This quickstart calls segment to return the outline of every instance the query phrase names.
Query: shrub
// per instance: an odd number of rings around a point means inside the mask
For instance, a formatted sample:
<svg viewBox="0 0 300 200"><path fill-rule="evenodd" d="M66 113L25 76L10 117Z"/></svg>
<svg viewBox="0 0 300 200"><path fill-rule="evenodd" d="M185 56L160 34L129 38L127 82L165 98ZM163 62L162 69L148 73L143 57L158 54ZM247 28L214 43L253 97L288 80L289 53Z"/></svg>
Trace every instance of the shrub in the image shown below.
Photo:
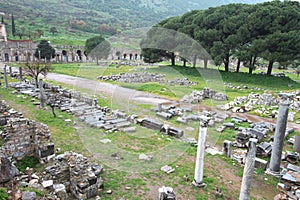
<svg viewBox="0 0 300 200"><path fill-rule="evenodd" d="M7 194L7 189L5 188L0 188L0 200L8 200L10 196Z"/></svg>
<svg viewBox="0 0 300 200"><path fill-rule="evenodd" d="M30 156L25 156L24 158L19 161L18 161L16 165L19 170L23 172L24 171L25 171L27 167L32 168L36 168L37 166L38 164L39 166L39 161L36 157Z"/></svg>

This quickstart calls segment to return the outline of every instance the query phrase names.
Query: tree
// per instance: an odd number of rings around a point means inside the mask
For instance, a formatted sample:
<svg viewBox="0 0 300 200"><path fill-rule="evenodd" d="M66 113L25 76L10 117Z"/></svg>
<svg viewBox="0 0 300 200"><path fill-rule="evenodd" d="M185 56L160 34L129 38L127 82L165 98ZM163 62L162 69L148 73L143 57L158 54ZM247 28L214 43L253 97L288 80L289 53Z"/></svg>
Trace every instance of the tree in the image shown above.
<svg viewBox="0 0 300 200"><path fill-rule="evenodd" d="M91 57L96 59L97 65L99 64L98 60L103 58L106 59L109 55L111 50L111 46L109 42L105 40L106 39L101 36L96 36L86 40L85 47L85 52L87 56Z"/></svg>
<svg viewBox="0 0 300 200"><path fill-rule="evenodd" d="M282 31L277 31L272 34L267 35L266 37L262 39L258 39L253 42L257 47L257 51L258 51L260 56L266 60L269 61L267 71L267 75L271 75L274 62L279 62L283 63L286 62L290 62L299 59L300 37L300 31L292 31L285 33L280 32Z"/></svg>
<svg viewBox="0 0 300 200"><path fill-rule="evenodd" d="M12 34L15 38L16 33L16 29L15 25L14 16L12 12L12 18L11 16L12 24Z"/></svg>
<svg viewBox="0 0 300 200"><path fill-rule="evenodd" d="M1 23L4 24L4 19L3 14L1 18Z"/></svg>
<svg viewBox="0 0 300 200"><path fill-rule="evenodd" d="M146 63L155 63L163 61L163 57L164 57L166 52L164 50L149 48L143 48L142 51L141 56L142 54L143 60Z"/></svg>
<svg viewBox="0 0 300 200"><path fill-rule="evenodd" d="M162 21L147 32L147 37L142 40L140 44L142 51L142 56L144 57L144 61L148 63L160 62L165 58L171 60L171 65L175 66L175 60L176 56L175 53L178 49L178 41L175 40L179 38L176 30L182 27L179 17L172 17Z"/></svg>
<svg viewBox="0 0 300 200"><path fill-rule="evenodd" d="M41 40L35 52L34 56L40 60L41 59L45 59L49 61L50 59L55 57L55 49L50 45L49 41L45 40Z"/></svg>
<svg viewBox="0 0 300 200"><path fill-rule="evenodd" d="M117 51L116 54L118 60L122 59L121 58L121 52L119 51Z"/></svg>
<svg viewBox="0 0 300 200"><path fill-rule="evenodd" d="M35 84L37 89L38 87L38 81L39 75L41 75L46 76L48 72L52 69L51 66L51 62L49 62L41 63L40 60L38 60L34 62L27 62L25 65L24 71L31 77L35 80Z"/></svg>
<svg viewBox="0 0 300 200"><path fill-rule="evenodd" d="M58 32L56 28L57 27L51 27L49 31L51 31L49 32L53 34L51 35L53 35Z"/></svg>
<svg viewBox="0 0 300 200"><path fill-rule="evenodd" d="M248 5L243 4L231 4L213 8L211 8L203 12L203 14L196 18L198 27L195 34L196 40L200 42L205 49L209 52L213 59L216 65L221 65L223 62L225 69L225 71L229 71L230 58L232 57L235 51L237 45L236 41L237 37L234 37L239 29L244 23L247 15L243 14L248 7Z"/></svg>
<svg viewBox="0 0 300 200"><path fill-rule="evenodd" d="M287 1L273 1L267 2L252 7L256 8L247 16L247 22L242 25L248 32L249 37L245 40L245 44L249 47L248 53L264 59L268 61L267 74L271 75L274 62L279 62L284 63L291 62L299 57L299 40L300 30L299 32L300 23L299 19L300 15L300 6L299 2Z"/></svg>

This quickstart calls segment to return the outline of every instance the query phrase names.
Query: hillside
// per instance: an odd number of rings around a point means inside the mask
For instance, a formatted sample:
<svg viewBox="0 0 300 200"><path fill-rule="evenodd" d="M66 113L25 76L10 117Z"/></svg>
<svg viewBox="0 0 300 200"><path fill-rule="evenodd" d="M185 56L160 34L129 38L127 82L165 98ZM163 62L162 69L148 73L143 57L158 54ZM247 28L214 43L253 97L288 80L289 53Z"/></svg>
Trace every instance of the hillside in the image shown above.
<svg viewBox="0 0 300 200"><path fill-rule="evenodd" d="M94 33L99 33L110 35L120 31L134 28L150 26L168 17L182 14L190 10L201 9L231 3L256 3L264 1L262 0L205 0L207 1L192 0L117 0L58 0L0 0L0 12L6 12L5 20L8 30L10 30L10 16L13 12L17 23L17 32L29 32L35 29L39 29L43 31L49 31L50 27L56 27L61 32L75 32L80 31Z"/></svg>

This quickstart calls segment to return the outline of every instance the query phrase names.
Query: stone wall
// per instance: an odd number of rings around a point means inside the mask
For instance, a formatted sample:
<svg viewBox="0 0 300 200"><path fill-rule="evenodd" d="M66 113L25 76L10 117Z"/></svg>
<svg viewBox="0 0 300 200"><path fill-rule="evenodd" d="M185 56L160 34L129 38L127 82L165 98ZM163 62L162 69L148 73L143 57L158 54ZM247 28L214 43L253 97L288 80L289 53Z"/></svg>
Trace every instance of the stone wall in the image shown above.
<svg viewBox="0 0 300 200"><path fill-rule="evenodd" d="M9 118L6 127L6 134L4 138L5 144L1 147L0 151L2 151L6 156L12 160L21 160L24 156L28 155L33 156L37 156L40 160L50 155L54 154L54 145L51 141L51 135L49 130L47 126L43 124L37 123L24 118Z"/></svg>
<svg viewBox="0 0 300 200"><path fill-rule="evenodd" d="M77 199L88 199L94 197L98 194L98 189L103 188L103 181L100 175L103 171L103 167L97 164L93 164L89 163L87 158L80 154L72 152L64 152L66 153L56 156L54 164L46 168L44 173L45 175L43 180L52 182L57 185L58 184L62 184L65 186L66 190L71 192Z"/></svg>
<svg viewBox="0 0 300 200"><path fill-rule="evenodd" d="M5 141L4 145L0 149L0 153L2 153L11 160L18 160L22 159L25 155L36 156L41 160L42 160L48 156L54 154L54 145L51 140L51 134L47 126L43 124L32 121L23 117L22 113L16 111L10 108L4 101L0 101L0 117L1 125L5 125L5 131L0 134L0 137Z"/></svg>

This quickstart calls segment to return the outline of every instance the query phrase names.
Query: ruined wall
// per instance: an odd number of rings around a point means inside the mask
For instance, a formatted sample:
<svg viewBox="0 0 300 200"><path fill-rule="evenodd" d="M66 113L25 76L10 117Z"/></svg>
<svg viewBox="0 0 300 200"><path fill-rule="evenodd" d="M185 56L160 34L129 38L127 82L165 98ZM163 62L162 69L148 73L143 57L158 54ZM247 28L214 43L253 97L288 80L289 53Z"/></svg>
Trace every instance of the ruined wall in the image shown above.
<svg viewBox="0 0 300 200"><path fill-rule="evenodd" d="M2 151L6 156L12 160L18 160L22 159L26 155L36 156L41 159L53 154L54 154L54 145L51 141L50 137L51 135L49 130L47 126L42 124L37 123L24 118L9 118L6 127L6 134L4 138L5 144L1 147L0 151Z"/></svg>
<svg viewBox="0 0 300 200"><path fill-rule="evenodd" d="M19 160L28 155L33 156L37 156L41 160L46 157L54 154L54 145L51 140L51 134L48 127L46 125L29 120L30 119L23 118L22 113L17 112L6 105L5 101L0 101L0 119L1 125L6 125L5 128L7 130L0 135L4 141L4 145L0 148L0 152L1 152L11 160Z"/></svg>
<svg viewBox="0 0 300 200"><path fill-rule="evenodd" d="M64 152L66 153L56 156L54 164L46 168L44 174L44 180L53 181L54 184L63 184L68 192L72 192L73 195L78 199L88 199L97 195L98 193L98 189L103 186L103 181L100 175L104 169L97 164L93 164L89 163L87 158L80 154L72 152Z"/></svg>

